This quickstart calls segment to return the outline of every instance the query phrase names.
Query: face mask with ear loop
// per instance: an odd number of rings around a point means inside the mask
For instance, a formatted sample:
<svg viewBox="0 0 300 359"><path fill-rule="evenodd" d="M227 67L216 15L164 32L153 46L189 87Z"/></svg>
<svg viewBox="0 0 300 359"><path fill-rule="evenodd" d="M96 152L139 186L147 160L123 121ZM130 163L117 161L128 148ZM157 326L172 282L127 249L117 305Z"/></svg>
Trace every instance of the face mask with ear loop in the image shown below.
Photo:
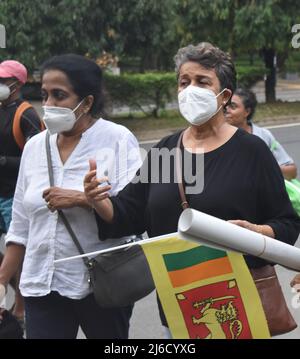
<svg viewBox="0 0 300 359"><path fill-rule="evenodd" d="M209 120L219 112L222 107L221 105L218 109L217 97L221 95L227 88L223 89L217 96L212 90L196 86L190 85L187 87L178 94L179 109L182 115L187 121L193 125L201 125Z"/></svg>
<svg viewBox="0 0 300 359"><path fill-rule="evenodd" d="M53 134L71 131L75 124L84 114L84 112L76 118L75 112L80 106L84 100L84 98L73 110L69 108L60 107L52 106L43 106L44 114L43 119L43 123L44 121L46 127L51 135Z"/></svg>
<svg viewBox="0 0 300 359"><path fill-rule="evenodd" d="M17 83L19 81L15 81L15 82L9 85L8 85L1 83L0 84L0 101L4 101L8 99L16 90L17 89L11 90L11 87Z"/></svg>

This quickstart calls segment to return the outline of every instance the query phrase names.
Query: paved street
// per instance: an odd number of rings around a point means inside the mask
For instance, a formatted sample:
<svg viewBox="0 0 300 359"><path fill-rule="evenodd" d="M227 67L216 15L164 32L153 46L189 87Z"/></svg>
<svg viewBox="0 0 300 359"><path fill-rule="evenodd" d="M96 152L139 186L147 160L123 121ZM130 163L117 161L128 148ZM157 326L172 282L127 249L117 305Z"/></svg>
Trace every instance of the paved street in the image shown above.
<svg viewBox="0 0 300 359"><path fill-rule="evenodd" d="M277 79L276 92L277 99L283 101L291 102L295 101L299 101L300 97L300 83L299 79L291 80ZM252 88L255 93L257 97L258 102L262 102L261 103L265 102L265 93L264 82L260 81Z"/></svg>

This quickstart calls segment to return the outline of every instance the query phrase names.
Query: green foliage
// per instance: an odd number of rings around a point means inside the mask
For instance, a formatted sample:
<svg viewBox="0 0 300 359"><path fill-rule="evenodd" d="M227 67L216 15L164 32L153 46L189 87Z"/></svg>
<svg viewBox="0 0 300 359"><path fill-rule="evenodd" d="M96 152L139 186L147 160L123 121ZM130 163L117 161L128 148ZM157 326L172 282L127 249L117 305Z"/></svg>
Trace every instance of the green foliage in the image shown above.
<svg viewBox="0 0 300 359"><path fill-rule="evenodd" d="M25 63L30 70L32 70L37 67L46 59L54 55L73 52L84 55L87 54L95 59L104 49L110 51L115 51L120 47L120 42L118 37L114 35L114 24L115 18L107 15L117 13L118 5L122 4L122 0L87 0L83 1L79 0L21 0L0 0L0 23L5 25L7 34L7 49L1 51L0 55L1 59L12 57Z"/></svg>
<svg viewBox="0 0 300 359"><path fill-rule="evenodd" d="M116 76L107 74L105 76L105 87L109 97L109 102L115 106L125 106L129 107L131 111L141 111L146 114L150 112L152 113L154 117L158 117L160 110L164 109L167 102L171 101L174 97L174 91L176 91L176 78L174 73L147 73L143 74L125 74L120 76Z"/></svg>
<svg viewBox="0 0 300 359"><path fill-rule="evenodd" d="M287 0L258 0L254 1L248 1L237 9L236 13L234 29L236 42L240 51L253 51L262 52L269 49L274 49L274 52L277 56L277 66L281 69L285 62L291 49L291 45L292 35L291 30L292 26L300 20L298 15L298 6L295 1Z"/></svg>
<svg viewBox="0 0 300 359"><path fill-rule="evenodd" d="M118 13L120 20L117 26L117 31L123 39L123 55L135 57L139 57L140 61L139 66L139 71L143 72L146 70L160 70L172 67L172 54L177 50L178 42L177 33L175 28L176 14L174 5L176 0L153 1L155 0L124 0L119 7Z"/></svg>
<svg viewBox="0 0 300 359"><path fill-rule="evenodd" d="M173 12L172 0L165 1L127 0L34 0L0 0L0 24L5 25L7 32L7 50L1 50L0 59L12 57L24 62L31 70L35 68L43 61L53 55L71 52L89 56L95 59L104 50L120 57L125 56L138 56L140 60L139 69L143 70L149 68L156 69L170 64L170 44L177 44L176 34L172 26L175 16Z"/></svg>
<svg viewBox="0 0 300 359"><path fill-rule="evenodd" d="M199 1L195 0L178 0L177 5L185 14L181 21L181 28L182 34L186 34L188 41L196 43L203 41L208 41L214 43L224 50L226 50L235 58L242 53L259 53L263 58L265 62L265 66L268 70L265 84L266 88L266 101L275 101L276 70L274 66L275 56L277 59L277 64L279 68L283 67L289 52L292 38L291 29L293 24L299 23L298 6L297 2L292 0L216 0L212 1L206 0Z"/></svg>
<svg viewBox="0 0 300 359"><path fill-rule="evenodd" d="M202 41L208 41L214 43L224 50L228 51L234 55L244 52L261 50L263 48L275 48L278 52L287 50L292 39L291 30L292 24L299 22L298 5L296 1L289 0L202 0L176 0L176 10L177 14L182 14L179 19L180 29L180 33L184 42L189 42L198 43Z"/></svg>
<svg viewBox="0 0 300 359"><path fill-rule="evenodd" d="M237 76L237 83L238 87L250 88L251 87L258 81L263 79L266 72L265 68L262 66L244 66L238 65L240 66L236 66Z"/></svg>
<svg viewBox="0 0 300 359"><path fill-rule="evenodd" d="M283 70L289 72L293 72L300 73L300 52L296 50L293 52L291 52L289 56L284 65Z"/></svg>
<svg viewBox="0 0 300 359"><path fill-rule="evenodd" d="M89 56L95 60L104 50L119 57L121 64L131 62L132 68L140 72L171 70L173 66L173 58L179 47L192 43L196 44L202 41L208 41L231 53L234 59L245 54L252 55L265 54L266 67L271 68L267 63L272 63L272 57L277 56L278 68L283 69L289 53L296 51L291 49L292 25L300 22L298 2L294 0L168 0L161 1L151 0L0 0L0 24L5 25L7 34L7 49L0 50L0 61L10 57L24 62L30 70L36 69L46 59L53 55L71 52ZM252 84L252 79L244 80L249 74L239 81ZM266 54L269 49L274 50L267 61ZM297 64L289 62L288 68L297 68ZM252 78L259 78L259 74L254 70ZM275 86L275 81L270 85ZM273 74L269 71L268 76Z"/></svg>
<svg viewBox="0 0 300 359"><path fill-rule="evenodd" d="M165 73L126 74L117 76L105 73L105 85L109 107L129 107L130 112L139 111L147 115L151 115L157 118L168 102L176 101L176 95L177 83L175 73ZM243 66L239 65L237 68L238 86L250 87L263 78L265 71L264 66Z"/></svg>

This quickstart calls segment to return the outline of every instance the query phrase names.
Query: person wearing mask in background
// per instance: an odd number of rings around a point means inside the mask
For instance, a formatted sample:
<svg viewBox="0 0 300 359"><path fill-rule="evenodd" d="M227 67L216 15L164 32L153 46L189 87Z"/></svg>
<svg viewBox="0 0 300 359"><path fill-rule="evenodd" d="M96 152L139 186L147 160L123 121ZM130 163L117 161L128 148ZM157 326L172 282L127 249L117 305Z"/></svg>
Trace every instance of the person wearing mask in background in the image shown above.
<svg viewBox="0 0 300 359"><path fill-rule="evenodd" d="M11 220L12 205L22 153L25 142L35 135L40 132L42 128L39 116L31 105L21 99L21 92L22 86L27 82L27 71L24 65L17 61L11 60L7 60L0 63L0 228L1 234L7 233ZM12 309L13 314L23 325L24 313L24 303L18 287L19 279L19 273L17 273L11 283L15 290L15 303ZM0 263L4 256L0 254Z"/></svg>
<svg viewBox="0 0 300 359"><path fill-rule="evenodd" d="M104 104L102 69L95 63L82 56L70 54L57 56L46 61L42 67L42 92L44 115L43 119L47 129L30 140L24 150L13 204L12 221L6 239L7 250L0 271L0 301L4 294L7 283L18 266L23 260L23 265L20 283L21 292L25 299L26 337L30 339L76 339L79 325L88 339L127 339L129 332L129 323L133 306L113 308L101 308L96 302L91 289L88 270L81 259L54 264L55 260L80 254L57 210L63 211L86 254L112 245L112 243L101 243L98 238L96 221L93 212L84 195L83 182L84 176L88 169L88 158L94 158L100 160L102 173L115 173L114 177L110 179L112 186L112 194L117 194L131 179L141 164L138 142L131 132L126 128L100 118ZM46 148L46 138L48 133L54 181L54 186L50 186Z"/></svg>
<svg viewBox="0 0 300 359"><path fill-rule="evenodd" d="M273 135L268 129L257 126L252 123L252 119L254 115L257 103L256 96L252 91L242 88L238 88L234 93L230 104L226 108L226 120L232 125L242 129L261 138L267 145L270 149L278 163L285 179L291 180L297 177L297 168L292 158L287 153L280 143L275 139Z"/></svg>
<svg viewBox="0 0 300 359"><path fill-rule="evenodd" d="M231 102L226 109L226 119L230 124L243 129L249 133L251 133L261 138L269 147L280 167L283 175L286 180L291 180L296 178L297 174L297 168L294 162L282 146L274 137L272 133L267 129L257 126L252 123L252 119L256 108L257 102L255 94L251 91L243 88L238 88L234 93ZM297 274L291 282L291 287L297 286L298 291L300 291L300 274Z"/></svg>

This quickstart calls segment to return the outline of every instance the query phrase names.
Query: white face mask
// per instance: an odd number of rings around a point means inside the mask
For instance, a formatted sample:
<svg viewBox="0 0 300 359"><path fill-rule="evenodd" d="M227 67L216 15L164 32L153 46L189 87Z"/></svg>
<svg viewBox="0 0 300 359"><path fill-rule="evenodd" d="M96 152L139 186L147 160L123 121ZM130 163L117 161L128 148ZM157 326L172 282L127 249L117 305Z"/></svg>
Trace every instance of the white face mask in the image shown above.
<svg viewBox="0 0 300 359"><path fill-rule="evenodd" d="M0 83L0 101L4 101L8 99L10 96L15 90L13 91L9 88L18 82L15 82L9 85L4 84Z"/></svg>
<svg viewBox="0 0 300 359"><path fill-rule="evenodd" d="M222 106L218 107L217 101L217 97L223 93L226 89L222 90L217 96L212 90L191 85L188 86L178 94L179 109L183 117L189 122L193 125L199 125L203 124L209 120L217 113L218 113Z"/></svg>
<svg viewBox="0 0 300 359"><path fill-rule="evenodd" d="M74 112L77 110L83 101L83 99L73 110L68 108L52 106L43 106L44 113L43 120L47 129L51 135L53 134L65 132L70 131L74 126L76 122L83 114L81 114L77 119Z"/></svg>

